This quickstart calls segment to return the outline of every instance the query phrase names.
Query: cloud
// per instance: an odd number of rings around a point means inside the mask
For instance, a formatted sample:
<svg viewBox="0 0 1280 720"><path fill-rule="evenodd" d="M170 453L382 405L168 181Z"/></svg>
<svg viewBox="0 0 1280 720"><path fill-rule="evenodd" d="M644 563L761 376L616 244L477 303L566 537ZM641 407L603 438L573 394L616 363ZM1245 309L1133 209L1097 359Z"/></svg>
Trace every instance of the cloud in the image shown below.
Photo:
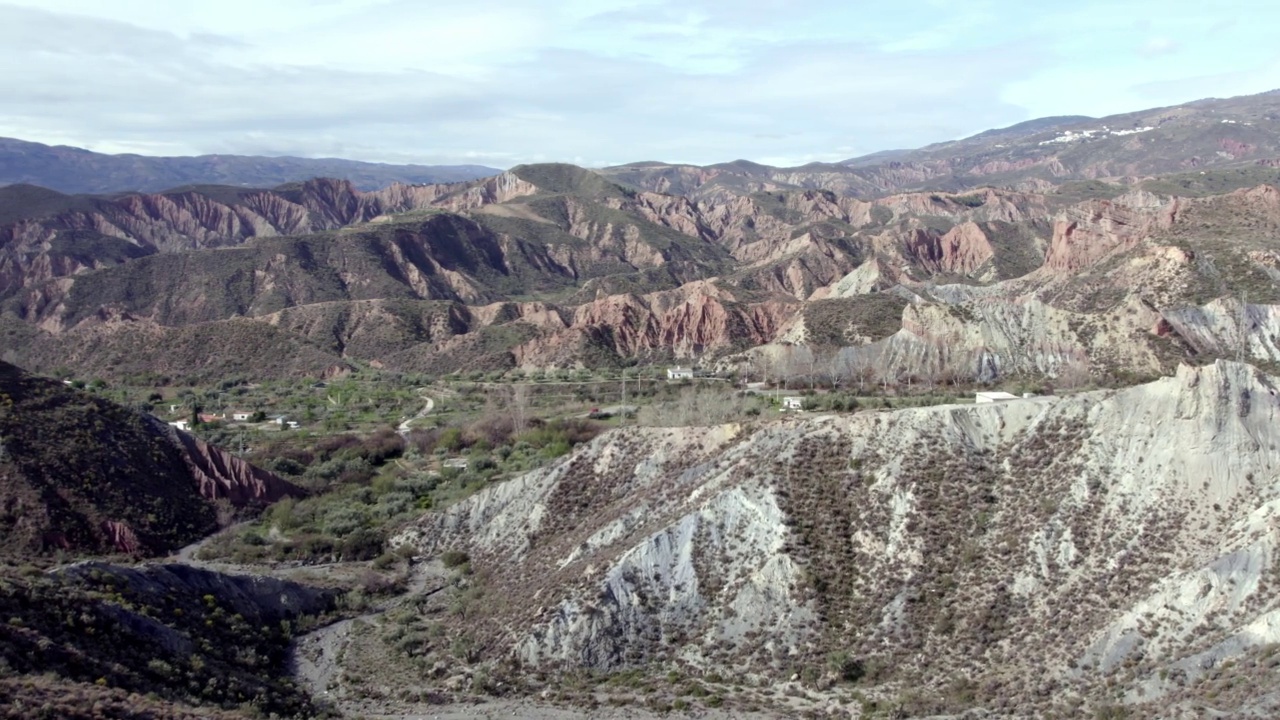
<svg viewBox="0 0 1280 720"><path fill-rule="evenodd" d="M172 4L166 0L17 0L0 8L9 43L0 58L0 134L108 151L335 155L394 162L517 162L581 158L593 164L648 159L710 163L740 158L799 164L945 140L1028 119L1032 111L1081 97L1135 97L1136 77L1109 94L1098 83L1118 83L1104 56L1056 50L1058 28L1084 20L1049 15L1014 33L1020 6L997 0L908 4L890 13L873 13L844 1L820 0L800 6L776 0L578 0L536 5L522 0L286 0ZM1132 14L1120 18L1129 49L1149 38L1180 38L1150 24L1137 35ZM1055 76L1082 58L1094 58L1096 67ZM1011 95L1011 86L1036 89Z"/></svg>
<svg viewBox="0 0 1280 720"><path fill-rule="evenodd" d="M1156 56L1169 54L1180 50L1180 43L1169 38L1165 37L1151 37L1139 49L1140 54L1148 56Z"/></svg>
<svg viewBox="0 0 1280 720"><path fill-rule="evenodd" d="M917 144L1018 118L1019 109L1000 102L994 90L1003 79L1026 73L1033 64L1008 62L1030 50L1011 46L976 52L884 53L865 43L738 38L731 65L675 65L646 52L611 52L545 40L546 26L514 30L521 16L497 13L492 5L435 26L364 20L343 25L350 50L332 46L323 57L288 51L296 39L283 32L276 43L204 32L187 36L113 20L0 5L0 21L17 41L0 59L1 131L32 139L75 139L88 146L169 153L212 152L351 154L371 160L496 163L578 157L621 162L638 157L709 163L739 157L841 160L835 148ZM741 3L739 23L765 23L782 6L769 0ZM703 0L694 4L695 25L729 15L735 4ZM435 44L451 49L472 43L465 59L439 68L433 61L435 33L447 34ZM378 63L344 62L344 56L383 43ZM668 5L654 8L659 25L682 11ZM630 24L616 35L642 34L654 25ZM588 16L581 22L598 23L609 15Z"/></svg>

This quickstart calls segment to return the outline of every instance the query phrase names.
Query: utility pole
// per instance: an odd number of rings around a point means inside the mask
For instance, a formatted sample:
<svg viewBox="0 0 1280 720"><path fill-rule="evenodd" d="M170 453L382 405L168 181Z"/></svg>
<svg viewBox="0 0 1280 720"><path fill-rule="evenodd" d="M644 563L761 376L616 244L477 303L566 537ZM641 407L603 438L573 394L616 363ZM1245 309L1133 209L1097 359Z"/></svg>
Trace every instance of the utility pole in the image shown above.
<svg viewBox="0 0 1280 720"><path fill-rule="evenodd" d="M626 401L626 367L624 366L621 370L622 385L621 388L621 406L620 413L621 417L620 424L625 424L627 408Z"/></svg>

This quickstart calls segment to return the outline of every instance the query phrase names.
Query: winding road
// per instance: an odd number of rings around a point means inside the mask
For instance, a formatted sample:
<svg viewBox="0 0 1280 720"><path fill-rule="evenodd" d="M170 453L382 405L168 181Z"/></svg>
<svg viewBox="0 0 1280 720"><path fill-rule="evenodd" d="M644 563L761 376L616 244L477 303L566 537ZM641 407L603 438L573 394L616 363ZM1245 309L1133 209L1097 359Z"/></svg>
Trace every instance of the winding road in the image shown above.
<svg viewBox="0 0 1280 720"><path fill-rule="evenodd" d="M402 421L397 428L397 432L403 437L407 437L408 433L410 432L412 423L424 417L433 411L435 403L433 399L429 397L425 397L426 405L415 415Z"/></svg>

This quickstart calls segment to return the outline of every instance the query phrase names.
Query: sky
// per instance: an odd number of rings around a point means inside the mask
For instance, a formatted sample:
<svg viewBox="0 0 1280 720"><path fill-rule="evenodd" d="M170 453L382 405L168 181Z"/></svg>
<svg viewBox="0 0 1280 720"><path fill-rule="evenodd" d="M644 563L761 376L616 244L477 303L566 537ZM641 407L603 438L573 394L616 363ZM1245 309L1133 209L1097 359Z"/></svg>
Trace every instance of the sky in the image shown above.
<svg viewBox="0 0 1280 720"><path fill-rule="evenodd" d="M394 163L511 165L551 160L598 166L645 160L706 164L741 159L782 166L841 160L882 150L917 147L1049 115L1108 115L1211 97L1226 97L1280 88L1280 50L1271 37L1280 23L1280 4L1270 0L1072 0L876 0L147 0L0 0L5 48L0 57L0 136L109 152L153 155L248 154L335 157Z"/></svg>

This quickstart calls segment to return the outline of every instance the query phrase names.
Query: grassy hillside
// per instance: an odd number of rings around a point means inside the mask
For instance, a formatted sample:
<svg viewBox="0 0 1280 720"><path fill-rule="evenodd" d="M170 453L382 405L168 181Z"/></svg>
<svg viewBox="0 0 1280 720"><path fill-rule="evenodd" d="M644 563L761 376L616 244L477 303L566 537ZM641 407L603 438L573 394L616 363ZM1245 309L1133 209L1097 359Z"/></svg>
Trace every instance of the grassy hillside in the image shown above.
<svg viewBox="0 0 1280 720"><path fill-rule="evenodd" d="M114 378L156 374L191 384L211 383L230 376L248 376L262 379L319 375L330 368L346 364L342 357L324 350L287 331L264 322L240 318L178 327L162 327L147 323L124 323L108 328L85 328L54 335L10 318L0 317L0 342L12 342L2 358L47 373L63 367L87 377Z"/></svg>
<svg viewBox="0 0 1280 720"><path fill-rule="evenodd" d="M0 187L0 225L7 225L21 220L40 218L64 212L76 210L93 210L97 205L97 201L90 197L68 195L36 185L17 183Z"/></svg>
<svg viewBox="0 0 1280 720"><path fill-rule="evenodd" d="M874 293L847 298L829 299L810 302L804 307L803 314L809 343L820 346L844 346L883 339L898 331L902 325L902 313L907 304L906 300L896 295L887 293Z"/></svg>

